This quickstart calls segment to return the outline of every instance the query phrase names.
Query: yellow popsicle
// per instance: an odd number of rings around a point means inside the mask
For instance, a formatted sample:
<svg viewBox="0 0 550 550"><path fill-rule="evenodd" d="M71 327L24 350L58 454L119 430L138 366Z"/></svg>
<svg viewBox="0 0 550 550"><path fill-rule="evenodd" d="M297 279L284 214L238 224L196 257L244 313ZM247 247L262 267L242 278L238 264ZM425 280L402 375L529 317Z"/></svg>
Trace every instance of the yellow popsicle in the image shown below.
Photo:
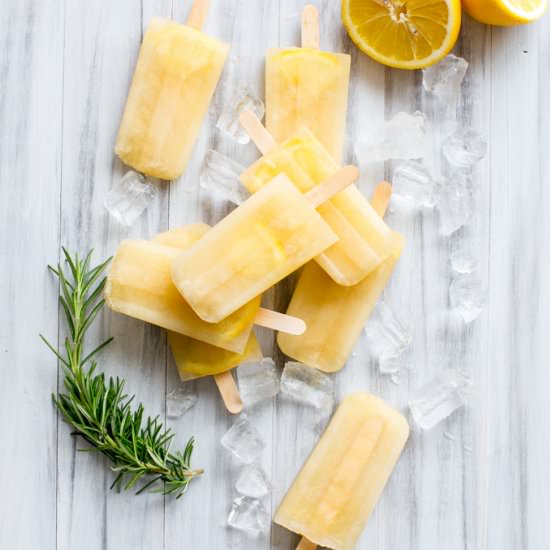
<svg viewBox="0 0 550 550"><path fill-rule="evenodd" d="M395 232L391 255L373 272L357 285L348 287L338 285L314 262L309 263L303 268L286 314L297 316L306 322L307 328L303 335L297 336L279 333L277 339L279 347L287 356L310 366L326 372L334 372L343 368L388 281L401 254L404 243L404 238Z"/></svg>
<svg viewBox="0 0 550 550"><path fill-rule="evenodd" d="M352 184L317 209L319 213L340 239L315 259L337 284L348 286L357 284L376 268L388 257L392 238L392 231L374 210L356 186ZM306 192L335 173L339 167L322 145L308 129L302 128L257 161L241 174L241 181L250 192L254 193L279 174L285 173L302 192Z"/></svg>
<svg viewBox="0 0 550 550"><path fill-rule="evenodd" d="M154 18L148 27L143 40L114 150L124 163L145 174L167 180L176 179L184 172L210 101L223 68L229 47L225 44L208 36L196 28L160 18Z"/></svg>
<svg viewBox="0 0 550 550"><path fill-rule="evenodd" d="M341 163L344 140L350 67L350 55L321 51L314 48L297 48L269 49L266 58L266 127L278 143L284 140L306 125L327 149L337 163Z"/></svg>
<svg viewBox="0 0 550 550"><path fill-rule="evenodd" d="M195 223L193 224L187 224L156 235L150 240L153 242L181 250L185 250L192 244L206 233L211 227L205 223Z"/></svg>
<svg viewBox="0 0 550 550"><path fill-rule="evenodd" d="M405 418L374 395L362 392L349 395L343 400L317 445L296 478L275 514L274 522L303 536L314 544L336 550L352 550L385 486L401 453L409 434L409 427Z"/></svg>
<svg viewBox="0 0 550 550"><path fill-rule="evenodd" d="M212 376L232 369L241 364L246 362L259 361L262 357L261 349L253 332L251 333L243 353L236 353L216 347L186 336L169 331L168 339L181 380L186 381L206 376Z"/></svg>
<svg viewBox="0 0 550 550"><path fill-rule="evenodd" d="M249 339L253 323L260 306L260 297L255 297L221 322L216 324L205 322L197 316L182 297L172 282L171 273L172 264L181 253L177 248L143 240L126 240L120 244L115 254L107 280L105 295L107 305L115 311L157 325L161 327L237 353L242 353Z"/></svg>
<svg viewBox="0 0 550 550"><path fill-rule="evenodd" d="M280 175L253 195L180 255L173 263L172 276L174 283L186 301L202 319L211 322L219 322L317 255L336 241L337 237L308 200L291 182L286 176Z"/></svg>
<svg viewBox="0 0 550 550"><path fill-rule="evenodd" d="M168 341L173 354L177 369L183 382L205 376L215 375L232 369L242 363L261 359L262 355L256 336L251 332L243 353L238 353L223 349L172 331L168 331ZM184 250L206 233L210 229L209 225L202 223L184 225L162 233L154 237L152 241L161 244Z"/></svg>

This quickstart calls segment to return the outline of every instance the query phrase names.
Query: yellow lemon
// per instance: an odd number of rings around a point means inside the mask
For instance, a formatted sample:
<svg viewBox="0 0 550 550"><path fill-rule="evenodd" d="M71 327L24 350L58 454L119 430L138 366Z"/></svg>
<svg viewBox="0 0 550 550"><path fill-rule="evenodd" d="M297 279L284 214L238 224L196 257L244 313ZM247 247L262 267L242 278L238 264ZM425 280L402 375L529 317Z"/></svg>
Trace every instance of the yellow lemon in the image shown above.
<svg viewBox="0 0 550 550"><path fill-rule="evenodd" d="M506 26L516 25L531 22L541 17L545 11L547 6L547 0L463 0L463 7L471 17L480 22L493 25Z"/></svg>
<svg viewBox="0 0 550 550"><path fill-rule="evenodd" d="M342 0L342 16L343 22L351 38L360 49L368 55L383 64L397 68L410 69L424 68L442 59L454 46L460 29L461 19L461 0Z"/></svg>

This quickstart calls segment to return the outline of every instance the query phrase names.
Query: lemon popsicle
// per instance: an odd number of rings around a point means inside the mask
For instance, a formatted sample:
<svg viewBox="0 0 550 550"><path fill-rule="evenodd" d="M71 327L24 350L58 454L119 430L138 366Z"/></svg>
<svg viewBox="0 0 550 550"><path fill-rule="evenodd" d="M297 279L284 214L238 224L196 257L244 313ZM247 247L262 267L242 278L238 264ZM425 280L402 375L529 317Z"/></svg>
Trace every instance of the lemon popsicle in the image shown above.
<svg viewBox="0 0 550 550"><path fill-rule="evenodd" d="M206 14L207 1L196 0L187 25L155 17L149 25L143 40L114 150L124 163L145 174L165 180L176 179L184 172L210 101L222 71L228 51L227 45L206 35L199 30Z"/></svg>
<svg viewBox="0 0 550 550"><path fill-rule="evenodd" d="M252 331L245 348L242 353L238 353L223 349L172 331L168 331L168 340L176 365L179 375L183 382L205 376L216 375L230 370L242 363L261 359L262 355L257 338ZM211 228L208 224L198 223L178 227L155 236L152 241L161 244L184 250L201 237Z"/></svg>
<svg viewBox="0 0 550 550"><path fill-rule="evenodd" d="M302 318L308 327L302 336L295 336L279 333L277 339L279 347L289 357L325 372L334 372L343 368L353 349L378 300L391 277L404 245L404 240L396 234L394 248L390 257L383 262L376 270L355 286L347 287L336 284L315 262L308 263L302 271L286 313Z"/></svg>
<svg viewBox="0 0 550 550"><path fill-rule="evenodd" d="M346 287L334 283L320 267L313 262L306 265L300 276L287 310L288 314L298 316L306 322L307 329L302 336L292 336L278 333L278 345L287 356L325 372L334 372L343 368L353 349L379 298L390 279L404 246L404 238L393 231L389 257L373 272L357 285ZM373 198L373 204L378 212L383 215L391 193L391 187L386 182L378 186Z"/></svg>
<svg viewBox="0 0 550 550"><path fill-rule="evenodd" d="M319 207L318 211L337 235L340 240L314 259L337 284L348 286L355 285L380 265L389 254L392 232L371 206L355 185L351 185ZM277 146L271 136L252 113L245 113L241 118L242 124L252 138L259 146L264 155L241 174L241 182L253 194L279 173L285 173L303 193L313 188L338 170L338 166L320 142L304 127Z"/></svg>
<svg viewBox="0 0 550 550"><path fill-rule="evenodd" d="M336 550L352 550L387 482L403 449L409 434L408 423L404 417L377 397L367 393L362 392L348 395L341 403L321 438L291 486L275 515L274 522L301 535L310 543L302 547L313 548L317 545Z"/></svg>
<svg viewBox="0 0 550 550"><path fill-rule="evenodd" d="M213 376L230 370L243 363L261 360L262 355L258 341L252 332L243 353L236 353L213 346L186 336L168 331L168 339L181 381L187 381L206 376Z"/></svg>
<svg viewBox="0 0 550 550"><path fill-rule="evenodd" d="M307 126L332 155L336 162L341 163L345 129L350 69L350 56L346 54L338 54L319 50L319 27L317 10L312 6L306 6L303 12L302 25L302 48L269 49L266 58L266 126L277 142L281 142L303 126Z"/></svg>
<svg viewBox="0 0 550 550"><path fill-rule="evenodd" d="M172 277L176 286L187 302L202 319L211 322L220 321L294 271L337 241L337 237L315 209L320 204L354 180L358 175L356 167L345 167L337 174L304 196L284 174L279 175L252 196L179 256L173 264Z"/></svg>
<svg viewBox="0 0 550 550"><path fill-rule="evenodd" d="M167 329L237 353L242 353L248 341L254 321L260 306L260 297L255 297L232 315L217 324L205 322L197 316L185 301L172 283L171 274L171 266L181 252L178 248L142 240L126 240L120 244L115 254L107 280L105 291L106 304L113 310Z"/></svg>
<svg viewBox="0 0 550 550"><path fill-rule="evenodd" d="M187 224L161 233L152 238L151 241L163 245L184 250L205 234L211 227L205 223L195 223L193 224Z"/></svg>

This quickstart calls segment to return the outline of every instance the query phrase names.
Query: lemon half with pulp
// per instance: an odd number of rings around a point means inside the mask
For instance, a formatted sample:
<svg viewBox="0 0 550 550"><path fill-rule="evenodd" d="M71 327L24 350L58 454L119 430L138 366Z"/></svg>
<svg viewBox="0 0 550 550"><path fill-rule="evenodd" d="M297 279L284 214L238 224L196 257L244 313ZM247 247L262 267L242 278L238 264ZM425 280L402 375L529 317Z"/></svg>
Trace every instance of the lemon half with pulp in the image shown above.
<svg viewBox="0 0 550 550"><path fill-rule="evenodd" d="M470 16L478 21L492 25L507 26L529 23L541 17L544 13L547 7L547 0L463 0L463 6Z"/></svg>
<svg viewBox="0 0 550 550"><path fill-rule="evenodd" d="M461 22L461 0L342 0L342 20L351 38L360 49L374 59L388 66L405 69L415 69L427 67L442 59L453 47L457 39Z"/></svg>

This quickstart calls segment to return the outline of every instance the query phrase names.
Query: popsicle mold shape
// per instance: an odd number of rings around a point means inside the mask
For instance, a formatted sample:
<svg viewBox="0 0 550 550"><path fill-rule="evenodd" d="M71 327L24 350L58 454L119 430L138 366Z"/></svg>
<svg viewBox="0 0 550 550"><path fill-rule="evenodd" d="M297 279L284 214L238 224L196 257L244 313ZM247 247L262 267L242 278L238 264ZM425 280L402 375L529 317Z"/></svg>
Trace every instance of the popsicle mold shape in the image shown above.
<svg viewBox="0 0 550 550"><path fill-rule="evenodd" d="M285 140L302 127L307 126L327 149L337 163L341 162L344 141L351 56L319 50L319 26L317 10L312 6L306 6L303 13L302 24L302 47L280 48L269 49L266 58L266 127L278 143Z"/></svg>
<svg viewBox="0 0 550 550"><path fill-rule="evenodd" d="M172 276L174 283L184 298L200 317L209 322L219 322L248 302L303 265L338 240L337 236L323 220L305 195L300 192L285 175L280 174L220 222L198 241L182 253L173 263ZM348 167L323 184L328 194L317 194L312 201L326 200L358 176L355 167ZM339 180L339 185L334 185L334 179Z"/></svg>
<svg viewBox="0 0 550 550"><path fill-rule="evenodd" d="M335 550L352 550L385 486L403 449L409 434L409 427L405 417L372 394L361 392L349 395L341 403L321 438L296 478L275 514L274 522L305 537L299 548L313 548L317 545Z"/></svg>
<svg viewBox="0 0 550 550"><path fill-rule="evenodd" d="M144 36L114 150L124 163L145 174L165 180L174 180L184 172L226 59L229 46L208 36L199 30L205 17L208 3L201 0L196 0L187 25L155 17L149 25Z"/></svg>

